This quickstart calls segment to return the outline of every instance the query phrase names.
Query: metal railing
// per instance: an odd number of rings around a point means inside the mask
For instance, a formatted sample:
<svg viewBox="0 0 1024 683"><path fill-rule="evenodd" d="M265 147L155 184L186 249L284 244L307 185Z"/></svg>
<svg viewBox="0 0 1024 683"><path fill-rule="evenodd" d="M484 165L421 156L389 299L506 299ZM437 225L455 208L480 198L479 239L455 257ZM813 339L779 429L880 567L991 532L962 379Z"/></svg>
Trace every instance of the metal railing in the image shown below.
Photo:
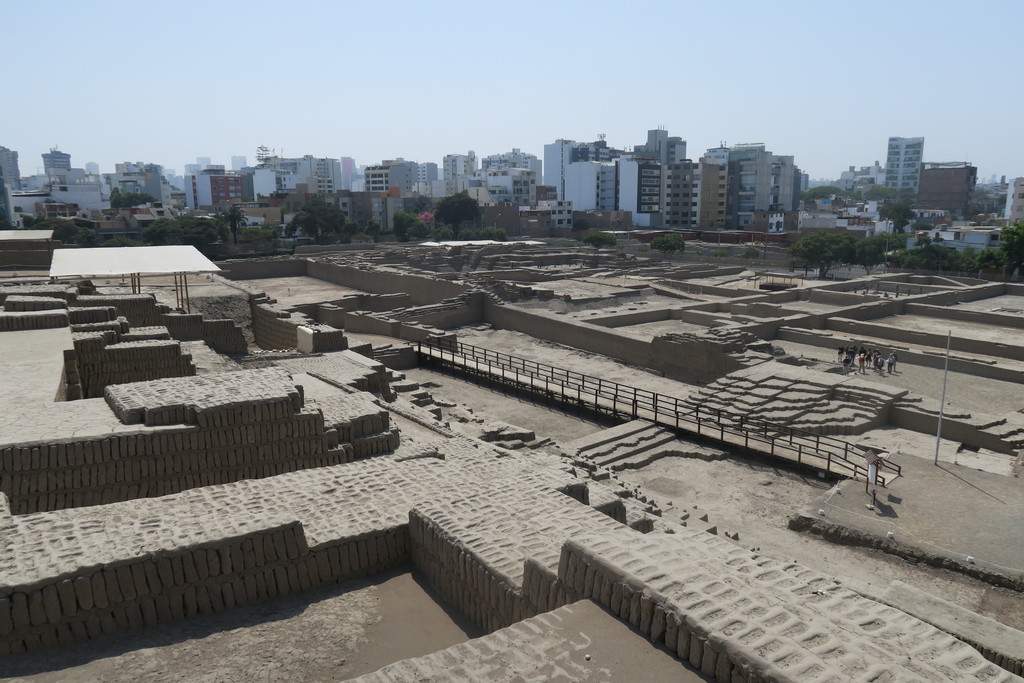
<svg viewBox="0 0 1024 683"><path fill-rule="evenodd" d="M711 439L733 447L740 446L749 451L795 461L799 464L823 468L827 474L867 478L868 471L860 449L843 440L742 414L701 405L694 401L658 393L520 357L458 342L418 341L417 350L421 357L448 363L470 373L482 374L493 380L594 410L633 419L645 419L666 427ZM888 462L884 465L898 476L902 473L899 465ZM885 478L879 473L878 483L885 486Z"/></svg>

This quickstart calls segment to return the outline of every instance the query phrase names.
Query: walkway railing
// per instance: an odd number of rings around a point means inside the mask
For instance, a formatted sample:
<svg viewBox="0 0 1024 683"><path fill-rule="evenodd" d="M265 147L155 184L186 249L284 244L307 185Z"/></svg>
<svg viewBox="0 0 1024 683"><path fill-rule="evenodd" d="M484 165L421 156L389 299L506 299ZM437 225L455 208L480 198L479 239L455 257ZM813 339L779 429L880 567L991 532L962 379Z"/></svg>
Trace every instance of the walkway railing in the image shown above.
<svg viewBox="0 0 1024 683"><path fill-rule="evenodd" d="M792 460L840 476L867 478L867 467L859 448L843 440L733 412L702 406L697 402L666 395L511 355L458 342L420 341L417 348L420 358L454 366L472 374L483 375L495 381L593 410L631 419L644 419L669 428L711 439L732 447L740 446L751 452ZM902 469L896 463L886 462L885 467L899 475ZM885 479L880 474L878 484L885 485Z"/></svg>

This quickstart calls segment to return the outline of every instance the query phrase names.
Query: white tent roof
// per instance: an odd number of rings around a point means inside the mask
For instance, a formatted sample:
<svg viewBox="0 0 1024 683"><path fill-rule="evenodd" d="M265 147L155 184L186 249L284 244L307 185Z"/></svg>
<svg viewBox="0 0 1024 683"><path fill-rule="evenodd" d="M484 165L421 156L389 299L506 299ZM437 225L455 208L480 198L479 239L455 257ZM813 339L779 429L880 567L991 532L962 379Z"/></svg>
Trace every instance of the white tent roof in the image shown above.
<svg viewBox="0 0 1024 683"><path fill-rule="evenodd" d="M13 240L47 240L52 238L53 230L0 230L0 241Z"/></svg>
<svg viewBox="0 0 1024 683"><path fill-rule="evenodd" d="M93 248L83 249L59 249L54 251L49 277L127 275L134 274L189 273L219 271L220 269L191 245Z"/></svg>

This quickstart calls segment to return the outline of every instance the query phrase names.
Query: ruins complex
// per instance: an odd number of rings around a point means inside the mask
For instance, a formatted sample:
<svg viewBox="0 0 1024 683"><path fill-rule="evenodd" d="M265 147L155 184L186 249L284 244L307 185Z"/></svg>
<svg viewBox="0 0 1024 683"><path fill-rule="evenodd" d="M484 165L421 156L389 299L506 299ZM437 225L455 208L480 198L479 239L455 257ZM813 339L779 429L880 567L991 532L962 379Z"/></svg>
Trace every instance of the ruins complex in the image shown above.
<svg viewBox="0 0 1024 683"><path fill-rule="evenodd" d="M750 458L822 483L820 502L792 513L791 530L841 539L1003 588L1008 594L1024 590L1024 496L1020 494L1021 449L1024 448L1024 285L941 276L875 274L844 281L785 279L747 267L672 261L550 245L376 246L218 263L221 273L192 276L190 313L176 309L167 278L145 278L135 293L118 278L52 281L44 275L9 277L0 283L0 669L44 672L32 657L409 570L478 637L425 653L401 652L359 673L340 665L333 677L365 674L360 680L1016 680L1024 673L1024 633L916 588L877 589L755 547L692 505L670 504L629 479L657 462ZM899 354L896 371L845 373L837 347L875 348ZM473 383L504 402L500 412L441 394L426 377ZM540 433L526 424L528 405L570 416L581 425L571 436ZM979 491L996 500L965 511L929 519L920 510L943 503L960 512ZM864 491L880 463L874 499ZM310 648L332 646L310 633Z"/></svg>

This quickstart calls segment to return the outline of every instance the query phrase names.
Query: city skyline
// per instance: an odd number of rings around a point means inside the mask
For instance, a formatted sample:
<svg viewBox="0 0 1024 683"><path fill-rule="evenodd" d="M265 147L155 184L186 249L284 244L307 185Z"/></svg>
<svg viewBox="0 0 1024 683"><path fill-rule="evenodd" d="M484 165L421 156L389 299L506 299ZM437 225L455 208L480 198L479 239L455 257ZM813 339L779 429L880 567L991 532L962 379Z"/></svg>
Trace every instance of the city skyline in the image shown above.
<svg viewBox="0 0 1024 683"><path fill-rule="evenodd" d="M568 2L553 6L525 1L515 8L523 21L509 21L502 11L452 3L438 7L399 2L384 20L371 8L308 2L285 14L271 2L205 5L185 1L155 20L139 18L126 2L83 6L60 1L62 21L75 28L62 36L63 51L41 50L32 27L52 21L52 7L11 7L12 49L45 78L23 77L0 130L0 144L18 152L23 176L42 168L42 154L54 145L71 155L75 166L96 161L105 172L122 161L147 161L181 171L199 155L231 168L231 156L254 158L257 145L266 145L284 156L353 157L361 166L393 158L439 163L444 155L474 150L479 157L520 149L542 157L544 145L561 138L589 141L603 133L612 147L642 145L647 131L660 126L685 140L692 160L721 143L761 142L778 154L791 155L812 178L835 178L848 167L884 163L888 137L925 137L925 161L970 161L983 177L1024 175L1024 140L1003 131L1024 97L1011 88L1015 17L1024 19L1024 7L1000 0L971 8L946 2L859 5L857 15L838 7L811 5L712 7L687 3L641 2L624 6ZM142 31L169 56L160 69L138 71L163 77L173 86L135 111L129 92L164 86L125 79L135 54L118 38ZM990 108L981 109L969 92L999 93ZM46 103L55 80L61 84L61 106L38 106ZM685 25L685 37L669 33L659 42L650 31ZM1006 126L981 123L1005 111ZM299 59L283 59L292 38ZM270 33L264 46L256 39L262 29Z"/></svg>

